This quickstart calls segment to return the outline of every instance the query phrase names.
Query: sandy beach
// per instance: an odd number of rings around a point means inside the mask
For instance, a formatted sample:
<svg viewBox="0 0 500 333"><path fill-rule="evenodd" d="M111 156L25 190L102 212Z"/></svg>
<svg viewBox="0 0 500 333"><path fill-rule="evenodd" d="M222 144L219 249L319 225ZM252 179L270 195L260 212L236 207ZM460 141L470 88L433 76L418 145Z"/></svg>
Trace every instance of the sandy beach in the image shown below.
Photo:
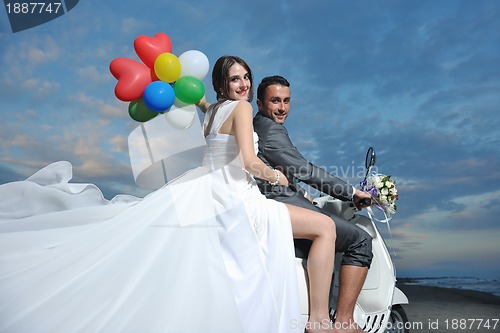
<svg viewBox="0 0 500 333"><path fill-rule="evenodd" d="M407 279L398 280L398 287L406 294L411 303L403 306L408 316L410 328L410 332L474 332L478 333L495 332L500 332L500 297L491 294L475 291L434 287L412 285Z"/></svg>

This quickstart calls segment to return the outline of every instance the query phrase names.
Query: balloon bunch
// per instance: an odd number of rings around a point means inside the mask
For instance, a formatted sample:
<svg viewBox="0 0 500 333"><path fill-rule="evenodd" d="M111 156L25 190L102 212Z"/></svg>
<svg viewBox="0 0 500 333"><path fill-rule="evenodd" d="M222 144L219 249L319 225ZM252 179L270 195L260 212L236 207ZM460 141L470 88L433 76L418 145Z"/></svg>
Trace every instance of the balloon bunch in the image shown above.
<svg viewBox="0 0 500 333"><path fill-rule="evenodd" d="M112 60L110 64L110 70L112 74L118 81L115 88L115 96L122 101L129 102L129 114L131 118L139 122L145 122L155 117L160 113L169 112L180 109L187 109L190 105L194 109L194 104L201 100L205 93L205 89L202 81L207 74L209 69L208 59L202 52L195 50L190 50L183 53L178 57L172 53L172 44L169 36L164 33L157 33L154 37L140 36L134 40L134 50L143 63L127 58L117 58Z"/></svg>

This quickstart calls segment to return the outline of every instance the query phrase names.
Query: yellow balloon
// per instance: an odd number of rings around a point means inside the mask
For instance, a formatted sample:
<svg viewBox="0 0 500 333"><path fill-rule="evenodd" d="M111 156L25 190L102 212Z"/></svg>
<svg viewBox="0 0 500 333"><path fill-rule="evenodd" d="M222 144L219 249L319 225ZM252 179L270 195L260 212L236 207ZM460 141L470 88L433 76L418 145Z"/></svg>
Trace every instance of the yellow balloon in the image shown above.
<svg viewBox="0 0 500 333"><path fill-rule="evenodd" d="M157 77L162 81L170 83L176 81L180 77L181 69L181 63L178 58L178 57L171 53L166 52L159 55L156 59L154 63L154 70Z"/></svg>

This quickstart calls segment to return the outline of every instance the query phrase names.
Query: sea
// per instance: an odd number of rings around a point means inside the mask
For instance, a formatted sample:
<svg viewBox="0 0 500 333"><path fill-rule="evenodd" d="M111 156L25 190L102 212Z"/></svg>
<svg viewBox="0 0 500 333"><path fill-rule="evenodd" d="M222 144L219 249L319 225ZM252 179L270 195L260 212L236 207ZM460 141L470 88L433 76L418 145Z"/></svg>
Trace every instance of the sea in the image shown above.
<svg viewBox="0 0 500 333"><path fill-rule="evenodd" d="M404 279L406 284L410 284L424 286L430 286L446 288L464 289L484 292L492 294L500 297L500 279L493 279L470 277L430 277L428 278L416 278Z"/></svg>

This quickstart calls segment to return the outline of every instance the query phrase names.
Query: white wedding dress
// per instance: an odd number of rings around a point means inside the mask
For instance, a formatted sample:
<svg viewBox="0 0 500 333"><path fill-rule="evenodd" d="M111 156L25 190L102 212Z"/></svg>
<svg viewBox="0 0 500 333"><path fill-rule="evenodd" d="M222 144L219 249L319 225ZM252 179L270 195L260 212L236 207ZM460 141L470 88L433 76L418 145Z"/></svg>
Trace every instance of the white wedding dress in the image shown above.
<svg viewBox="0 0 500 333"><path fill-rule="evenodd" d="M203 166L190 171L142 199L121 195L108 202L95 185L70 183L72 172L69 162L53 163L24 181L0 185L0 333L155 333L160 332L185 333L254 333L299 332L300 311L290 219L286 207L261 195L252 177L242 169L234 136L218 134L218 130L232 111L237 102L227 102L218 110L209 136Z"/></svg>

